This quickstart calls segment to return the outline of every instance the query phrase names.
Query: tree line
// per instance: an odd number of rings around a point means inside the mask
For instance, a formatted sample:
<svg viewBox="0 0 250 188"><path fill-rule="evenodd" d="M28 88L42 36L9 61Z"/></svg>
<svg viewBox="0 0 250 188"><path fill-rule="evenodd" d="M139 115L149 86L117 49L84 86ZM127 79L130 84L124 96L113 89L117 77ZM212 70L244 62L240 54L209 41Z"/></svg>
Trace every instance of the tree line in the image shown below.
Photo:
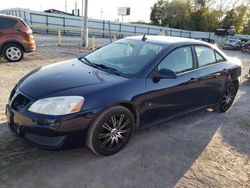
<svg viewBox="0 0 250 188"><path fill-rule="evenodd" d="M246 34L250 34L250 0L186 0L174 0L170 1L166 0L160 0L155 3L151 9L150 19L152 24L162 26L188 30L199 31L214 32L218 28L228 28L231 26L235 26L237 33Z"/></svg>

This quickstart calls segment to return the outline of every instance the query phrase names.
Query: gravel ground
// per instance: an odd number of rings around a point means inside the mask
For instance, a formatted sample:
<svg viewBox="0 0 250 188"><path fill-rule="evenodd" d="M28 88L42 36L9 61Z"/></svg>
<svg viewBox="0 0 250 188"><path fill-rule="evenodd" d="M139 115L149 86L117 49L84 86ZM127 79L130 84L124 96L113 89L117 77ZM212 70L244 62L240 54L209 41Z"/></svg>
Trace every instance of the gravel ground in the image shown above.
<svg viewBox="0 0 250 188"><path fill-rule="evenodd" d="M139 132L132 139L126 148L117 154L109 157L97 157L87 147L58 152L41 150L23 143L8 130L4 113L4 108L10 91L21 77L36 67L74 58L87 52L79 47L68 46L62 47L50 46L49 51L45 44L39 46L35 53L27 54L21 63L7 63L0 60L0 167L0 188L15 187L49 187L129 187L200 187L250 187L250 108L250 82L246 80L240 88L235 104L227 113L221 114L206 110L184 117L173 120ZM248 60L250 56L236 52L225 51L231 56L235 56L243 60L244 70L244 76L250 64Z"/></svg>

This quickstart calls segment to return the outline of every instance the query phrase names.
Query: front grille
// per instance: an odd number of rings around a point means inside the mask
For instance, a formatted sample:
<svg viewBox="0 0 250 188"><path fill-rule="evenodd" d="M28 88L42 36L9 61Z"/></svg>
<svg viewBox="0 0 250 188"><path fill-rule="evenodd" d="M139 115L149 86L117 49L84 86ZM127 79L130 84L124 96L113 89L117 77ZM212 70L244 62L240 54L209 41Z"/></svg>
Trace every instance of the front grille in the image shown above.
<svg viewBox="0 0 250 188"><path fill-rule="evenodd" d="M11 107L15 110L17 111L23 108L30 103L30 99L29 99L23 95L22 94L18 94L12 101Z"/></svg>

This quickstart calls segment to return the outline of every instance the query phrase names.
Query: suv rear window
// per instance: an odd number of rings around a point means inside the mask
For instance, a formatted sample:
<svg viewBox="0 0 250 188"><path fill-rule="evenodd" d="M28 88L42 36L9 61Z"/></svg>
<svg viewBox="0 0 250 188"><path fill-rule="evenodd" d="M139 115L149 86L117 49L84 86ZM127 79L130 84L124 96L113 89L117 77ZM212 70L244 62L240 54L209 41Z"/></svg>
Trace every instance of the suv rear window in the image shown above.
<svg viewBox="0 0 250 188"><path fill-rule="evenodd" d="M0 28L3 29L7 29L12 28L16 25L17 21L12 19L4 18L0 18Z"/></svg>

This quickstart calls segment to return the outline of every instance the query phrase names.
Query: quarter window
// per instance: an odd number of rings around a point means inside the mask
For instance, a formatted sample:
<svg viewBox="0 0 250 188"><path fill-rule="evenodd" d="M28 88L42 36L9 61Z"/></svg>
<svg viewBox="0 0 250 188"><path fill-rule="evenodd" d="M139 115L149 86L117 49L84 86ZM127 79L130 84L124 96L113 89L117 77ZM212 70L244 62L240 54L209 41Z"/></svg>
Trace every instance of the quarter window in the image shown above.
<svg viewBox="0 0 250 188"><path fill-rule="evenodd" d="M176 74L191 70L193 69L193 61L191 49L188 45L187 47L181 47L175 50L168 55L167 56L159 65L158 67L158 71L162 69L169 69L176 73Z"/></svg>
<svg viewBox="0 0 250 188"><path fill-rule="evenodd" d="M210 48L202 46L196 46L195 49L197 55L199 66L200 67L201 67L212 64L216 63L216 59L215 57L214 50Z"/></svg>
<svg viewBox="0 0 250 188"><path fill-rule="evenodd" d="M3 29L7 29L12 28L16 25L17 21L15 20L3 18L0 18L0 28Z"/></svg>
<svg viewBox="0 0 250 188"><path fill-rule="evenodd" d="M218 53L216 51L215 54L217 62L221 62L225 61L225 58Z"/></svg>

